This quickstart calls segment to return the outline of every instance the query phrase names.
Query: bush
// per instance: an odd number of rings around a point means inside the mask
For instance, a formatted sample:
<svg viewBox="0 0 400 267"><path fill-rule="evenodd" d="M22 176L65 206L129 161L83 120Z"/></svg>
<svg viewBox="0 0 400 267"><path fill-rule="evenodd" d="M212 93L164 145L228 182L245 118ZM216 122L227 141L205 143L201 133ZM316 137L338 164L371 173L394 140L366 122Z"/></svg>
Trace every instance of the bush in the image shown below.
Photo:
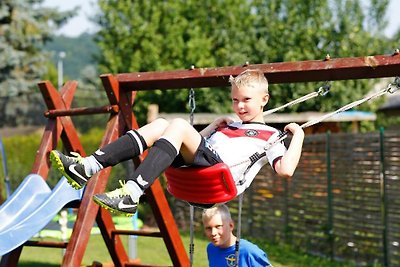
<svg viewBox="0 0 400 267"><path fill-rule="evenodd" d="M28 135L17 135L10 137L3 138L3 142L7 160L8 174L10 179L12 192L19 186L26 176L30 174L32 170L38 148L39 148L42 137L42 132L36 132ZM104 129L95 128L79 136L83 147L88 154L92 153L98 148L104 134ZM119 179L113 179L113 177L118 177L123 180L126 176L125 164L114 166L111 173L107 189L114 189L117 185ZM60 175L57 171L50 169L47 180L49 185L52 187L56 185L60 178ZM63 151L63 146L61 141L56 148ZM1 180L0 185L1 189L5 188L4 179ZM3 199L5 199L5 190L0 190L2 193ZM1 164L0 169L1 173L5 172Z"/></svg>

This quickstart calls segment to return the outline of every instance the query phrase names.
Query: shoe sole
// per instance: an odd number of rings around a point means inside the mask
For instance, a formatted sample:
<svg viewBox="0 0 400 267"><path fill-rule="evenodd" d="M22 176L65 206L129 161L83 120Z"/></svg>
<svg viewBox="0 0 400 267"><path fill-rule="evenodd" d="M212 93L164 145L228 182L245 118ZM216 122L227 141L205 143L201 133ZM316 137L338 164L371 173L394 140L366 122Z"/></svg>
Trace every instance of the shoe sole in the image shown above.
<svg viewBox="0 0 400 267"><path fill-rule="evenodd" d="M66 177L67 181L71 186L72 187L77 190L81 189L84 186L82 186L69 176L66 172L61 160L57 154L56 152L52 151L50 153L50 160L52 164L53 168L54 167Z"/></svg>
<svg viewBox="0 0 400 267"><path fill-rule="evenodd" d="M116 215L123 215L127 217L131 217L135 214L134 213L130 213L119 211L121 210L114 209L108 206L102 202L94 196L93 197L93 201L101 207L107 210Z"/></svg>

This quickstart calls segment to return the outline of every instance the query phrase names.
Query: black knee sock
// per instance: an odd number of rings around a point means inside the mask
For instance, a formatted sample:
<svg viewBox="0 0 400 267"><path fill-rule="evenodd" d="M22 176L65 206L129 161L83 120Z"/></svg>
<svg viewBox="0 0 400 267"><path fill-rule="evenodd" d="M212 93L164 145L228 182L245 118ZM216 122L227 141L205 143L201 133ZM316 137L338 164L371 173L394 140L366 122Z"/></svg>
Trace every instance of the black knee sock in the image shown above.
<svg viewBox="0 0 400 267"><path fill-rule="evenodd" d="M135 130L130 130L124 135L119 138L113 142L96 151L96 152L92 154L95 158L104 168L115 165L119 163L135 157L143 153L144 150L147 149L147 145L143 137Z"/></svg>
<svg viewBox="0 0 400 267"><path fill-rule="evenodd" d="M150 150L147 156L135 171L132 178L127 179L129 180L133 180L144 190L151 186L156 178L169 167L175 158L177 156L178 152L174 146L170 142L165 139L161 138L155 142L153 146Z"/></svg>

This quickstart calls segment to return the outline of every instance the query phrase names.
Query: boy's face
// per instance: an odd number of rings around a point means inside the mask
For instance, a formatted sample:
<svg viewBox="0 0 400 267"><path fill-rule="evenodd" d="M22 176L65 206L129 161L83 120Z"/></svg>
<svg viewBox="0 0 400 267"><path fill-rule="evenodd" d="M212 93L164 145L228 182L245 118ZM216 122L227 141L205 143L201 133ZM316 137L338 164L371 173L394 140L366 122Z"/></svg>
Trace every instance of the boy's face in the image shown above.
<svg viewBox="0 0 400 267"><path fill-rule="evenodd" d="M205 219L203 221L204 230L207 237L214 245L222 248L226 248L230 246L231 246L230 241L231 241L230 236L231 238L232 231L234 226L232 221L223 221L221 215L217 213L211 218L209 220Z"/></svg>
<svg viewBox="0 0 400 267"><path fill-rule="evenodd" d="M234 111L243 122L264 122L263 113L263 107L267 104L269 97L265 91L248 86L237 87L236 85L233 85L231 91L232 103Z"/></svg>

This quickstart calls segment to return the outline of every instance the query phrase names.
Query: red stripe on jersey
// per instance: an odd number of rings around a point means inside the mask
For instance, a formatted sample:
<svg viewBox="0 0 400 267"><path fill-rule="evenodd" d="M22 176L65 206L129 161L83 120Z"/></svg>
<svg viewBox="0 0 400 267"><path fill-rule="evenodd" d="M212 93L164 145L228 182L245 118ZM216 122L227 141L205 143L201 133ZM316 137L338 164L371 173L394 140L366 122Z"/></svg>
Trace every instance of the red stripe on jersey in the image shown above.
<svg viewBox="0 0 400 267"><path fill-rule="evenodd" d="M241 137L251 137L258 138L263 140L267 140L276 132L272 131L263 130L249 129L242 129L230 126L223 128L218 128L217 130L230 138Z"/></svg>

